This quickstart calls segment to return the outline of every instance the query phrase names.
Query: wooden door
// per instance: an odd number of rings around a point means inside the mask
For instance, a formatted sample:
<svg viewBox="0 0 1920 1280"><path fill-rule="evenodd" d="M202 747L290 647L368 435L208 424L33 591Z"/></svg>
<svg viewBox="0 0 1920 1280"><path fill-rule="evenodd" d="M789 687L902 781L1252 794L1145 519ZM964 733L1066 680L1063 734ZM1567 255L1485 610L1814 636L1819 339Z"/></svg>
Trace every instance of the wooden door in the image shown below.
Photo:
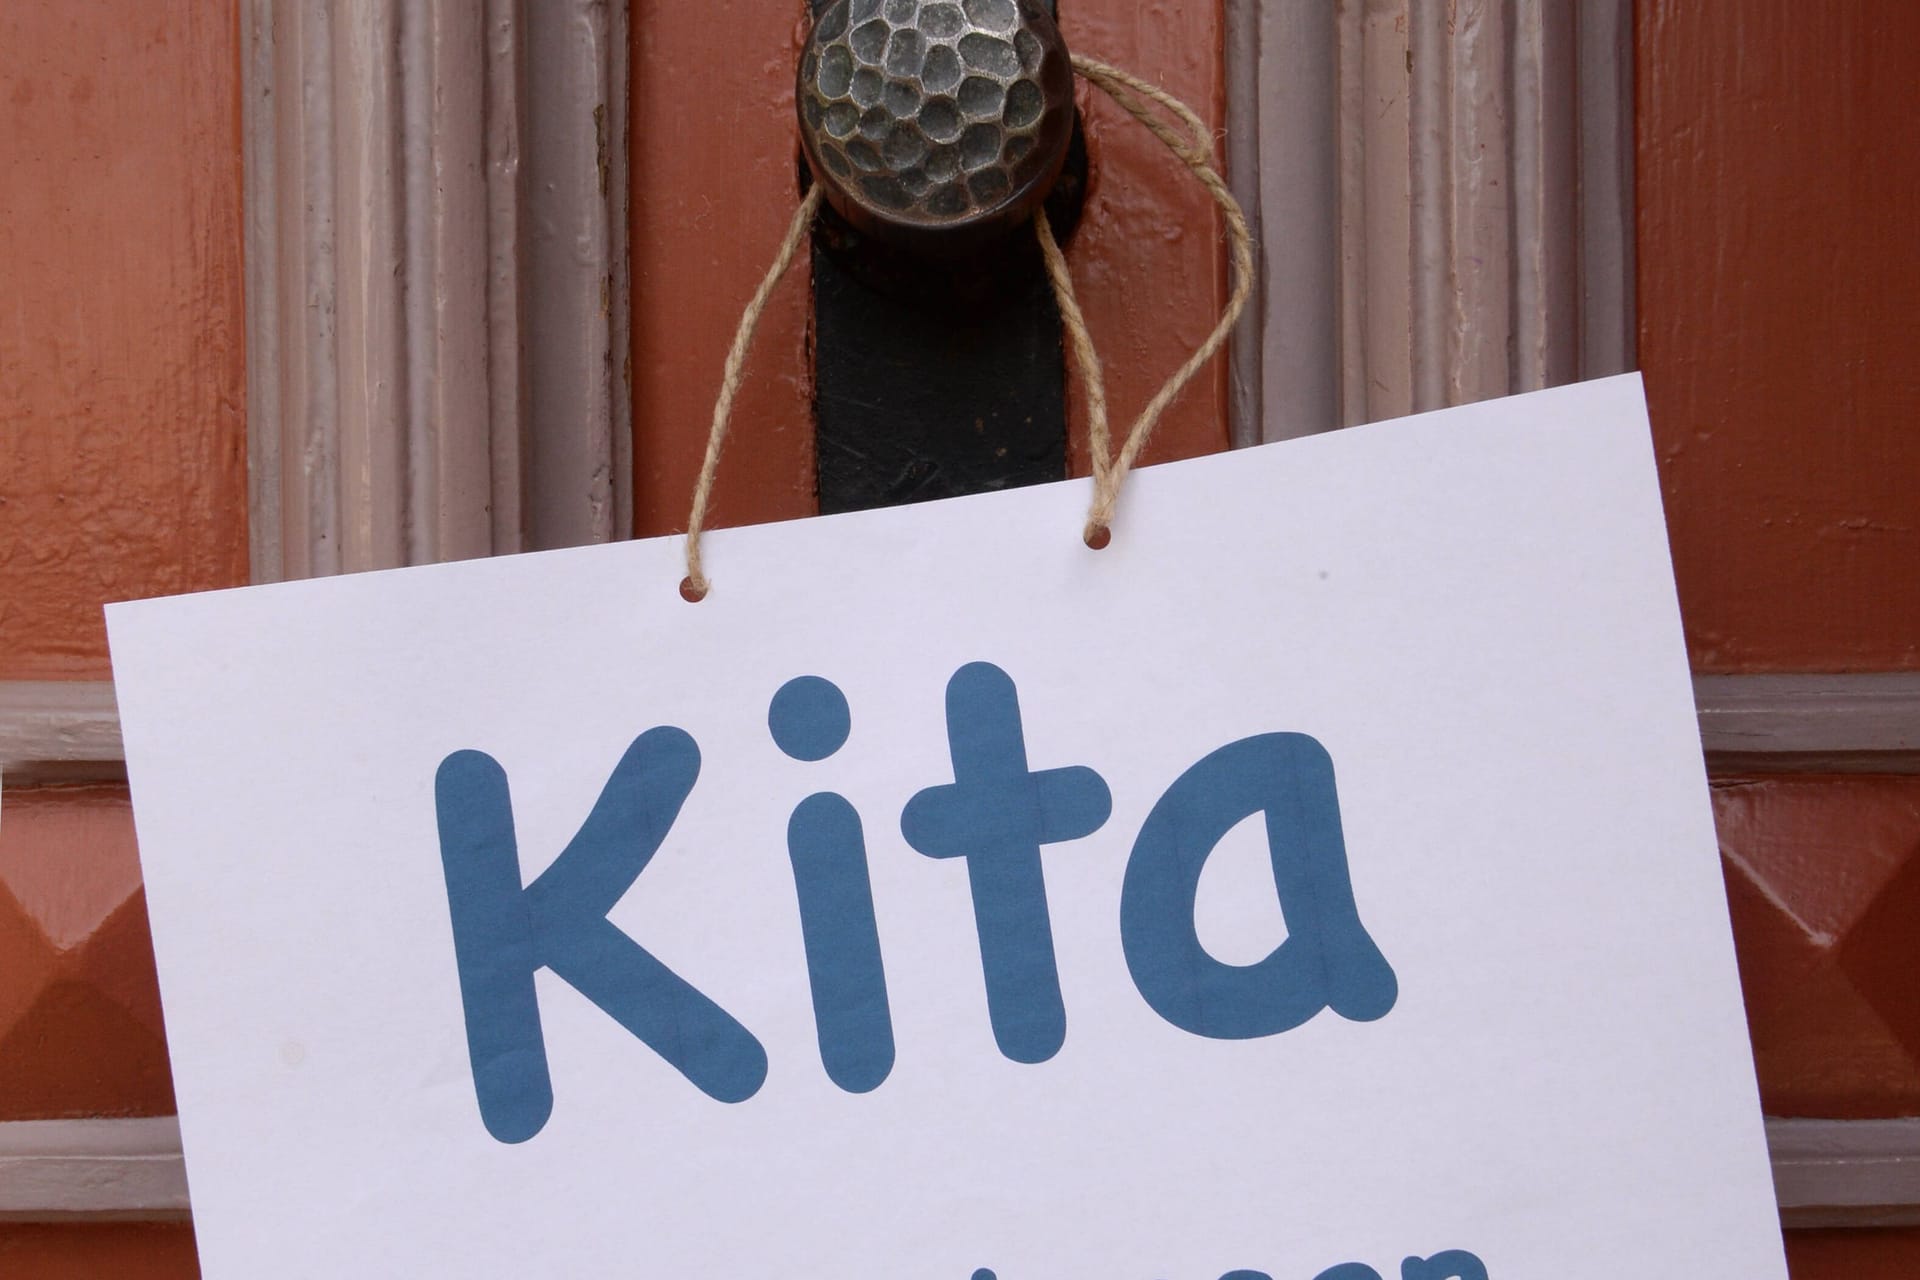
<svg viewBox="0 0 1920 1280"><path fill-rule="evenodd" d="M1781 0L1734 5L1638 0L1635 16L1638 338L1656 425L1689 642L1701 685L1729 888L1765 1105L1773 1117L1842 1127L1782 1130L1789 1188L1796 1140L1841 1142L1869 1201L1790 1213L1789 1253L1798 1279L1920 1274L1920 1230L1863 1221L1916 1222L1920 1193L1865 1153L1920 1113L1920 998L1909 974L1920 938L1920 785L1914 774L1920 655L1920 327L1916 181L1920 20L1903 0L1842 0L1816 17ZM129 1141L161 1144L172 1103L125 792L112 773L107 667L97 605L106 600L246 582L249 524L243 240L243 5L113 0L89 7L25 0L0 12L0 333L0 848L0 1170L23 1150L83 1164ZM716 0L631 7L631 342L621 351L632 396L632 529L643 536L682 528L724 349L798 195L790 84L803 0ZM1083 97L1093 167L1084 221L1068 250L1121 423L1210 324L1227 289L1218 218L1157 144L1103 100ZM1286 53L1337 89L1356 66L1338 47L1242 46L1275 13L1301 41L1319 10L1284 0L1145 6L1126 0L1059 0L1068 43L1166 85L1224 128L1234 77ZM784 284L755 350L716 499L722 524L794 518L816 509L815 302L804 270ZM75 1203L0 1224L0 1274L23 1277L194 1275L190 1228L162 1205ZM1149 462L1227 448L1232 398L1224 363L1193 386L1160 428ZM1400 25L1411 75L1426 0L1327 0L1336 20ZM68 760L21 771L7 744L58 722ZM1302 289L1341 290L1340 263L1266 282L1268 312ZM1404 330L1415 277L1362 298ZM1341 340L1312 346L1329 386L1360 376ZM1447 0L1435 39L1466 41L1475 15ZM1082 424L1069 389L1070 470L1086 470ZM1273 222L1268 261L1299 263L1299 254ZM1339 156L1298 183L1342 181Z"/></svg>
<svg viewBox="0 0 1920 1280"><path fill-rule="evenodd" d="M1920 1104L1920 779L1913 775L1920 641L1920 320L1920 166L1920 10L1896 0L1850 0L1814 8L1770 1L1726 5L1644 0L1638 6L1640 355L1657 428L1678 579L1694 666L1707 689L1745 690L1780 710L1799 699L1803 753L1728 755L1715 767L1715 802L1764 1106L1792 1150L1775 1149L1789 1223L1914 1222L1913 1200L1871 1152L1909 1149ZM1789 1250L1797 1278L1920 1274L1920 1234L1892 1229L1789 1231ZM1821 1146L1861 1180L1845 1203L1795 1210L1791 1185Z"/></svg>
<svg viewBox="0 0 1920 1280"><path fill-rule="evenodd" d="M112 0L84 5L21 3L0 7L0 428L0 757L38 707L85 701L109 673L99 604L109 599L238 585L248 576L237 31L232 5ZM174 1108L125 783L66 772L35 775L9 771L0 812L0 1198L27 1176L8 1158L39 1146L87 1146L101 1131L88 1123L171 1116ZM189 1229L157 1223L98 1224L0 1222L0 1273L14 1278L195 1275Z"/></svg>

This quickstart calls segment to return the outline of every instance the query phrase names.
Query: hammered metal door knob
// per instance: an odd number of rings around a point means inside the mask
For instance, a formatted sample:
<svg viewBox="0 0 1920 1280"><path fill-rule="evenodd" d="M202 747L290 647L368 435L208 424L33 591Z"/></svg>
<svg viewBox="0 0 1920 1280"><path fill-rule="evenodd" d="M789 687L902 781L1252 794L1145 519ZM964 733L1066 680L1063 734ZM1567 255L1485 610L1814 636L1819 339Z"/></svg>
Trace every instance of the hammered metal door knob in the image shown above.
<svg viewBox="0 0 1920 1280"><path fill-rule="evenodd" d="M1036 0L837 0L819 15L801 58L797 96L804 152L832 207L858 230L897 243L936 250L970 246L1023 223L1046 196L1062 166L1073 134L1073 76L1070 59L1053 19Z"/></svg>

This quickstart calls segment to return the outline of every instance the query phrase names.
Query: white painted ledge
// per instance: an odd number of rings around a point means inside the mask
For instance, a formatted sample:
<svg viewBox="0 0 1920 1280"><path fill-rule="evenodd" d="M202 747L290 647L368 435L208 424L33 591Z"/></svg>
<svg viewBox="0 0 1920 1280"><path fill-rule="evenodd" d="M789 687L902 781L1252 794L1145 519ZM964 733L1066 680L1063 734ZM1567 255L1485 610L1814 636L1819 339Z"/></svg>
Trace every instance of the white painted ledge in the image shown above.
<svg viewBox="0 0 1920 1280"><path fill-rule="evenodd" d="M189 1215L187 1183L176 1118L33 1121L0 1124L0 1221L183 1220ZM1782 1222L1789 1228L1894 1226L1920 1223L1920 1119L1865 1120L1771 1119L1766 1128Z"/></svg>
<svg viewBox="0 0 1920 1280"><path fill-rule="evenodd" d="M0 1124L0 1221L105 1220L185 1220L190 1206L176 1117L144 1119L100 1119L15 1122Z"/></svg>
<svg viewBox="0 0 1920 1280"><path fill-rule="evenodd" d="M1768 1133L1777 1198L1784 1224L1790 1227L1872 1227L1920 1225L1920 1118L1846 1121L1813 1119L1769 1120Z"/></svg>
<svg viewBox="0 0 1920 1280"><path fill-rule="evenodd" d="M1920 767L1920 672L1829 675L1700 676L1694 682L1704 748L1711 762L1727 767L1749 767L1775 770L1913 772Z"/></svg>
<svg viewBox="0 0 1920 1280"><path fill-rule="evenodd" d="M84 780L124 776L122 743L113 689L109 682L74 681L70 682L0 682L0 778L9 783Z"/></svg>

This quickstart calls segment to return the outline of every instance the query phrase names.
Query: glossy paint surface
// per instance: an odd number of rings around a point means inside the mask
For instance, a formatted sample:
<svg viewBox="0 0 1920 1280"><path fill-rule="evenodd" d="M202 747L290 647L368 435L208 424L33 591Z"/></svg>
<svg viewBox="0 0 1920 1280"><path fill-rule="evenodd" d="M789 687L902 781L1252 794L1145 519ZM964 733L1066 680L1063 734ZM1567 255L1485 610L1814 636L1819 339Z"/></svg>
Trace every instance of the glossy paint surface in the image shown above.
<svg viewBox="0 0 1920 1280"><path fill-rule="evenodd" d="M17 3L0 6L0 599L0 679L105 678L107 666L100 606L104 601L233 585L246 580L247 562L237 22L232 4L185 0L111 0L92 4Z"/></svg>
<svg viewBox="0 0 1920 1280"><path fill-rule="evenodd" d="M1640 354L1657 434L1680 590L1694 664L1701 671L1920 669L1920 291L1920 6L1905 0L1840 0L1814 7L1785 0L1706 5L1693 0L1640 0L1637 13Z"/></svg>

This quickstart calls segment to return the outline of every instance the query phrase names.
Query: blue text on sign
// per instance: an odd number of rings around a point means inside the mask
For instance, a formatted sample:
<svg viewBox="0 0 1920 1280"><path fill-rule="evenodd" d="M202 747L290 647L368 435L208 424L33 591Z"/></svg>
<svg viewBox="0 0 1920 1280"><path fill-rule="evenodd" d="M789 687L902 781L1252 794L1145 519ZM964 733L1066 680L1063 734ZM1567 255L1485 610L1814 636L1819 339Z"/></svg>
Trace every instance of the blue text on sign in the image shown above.
<svg viewBox="0 0 1920 1280"><path fill-rule="evenodd" d="M567 982L715 1100L739 1103L759 1091L769 1067L762 1043L739 1021L606 918L659 850L700 774L700 748L684 729L658 726L639 735L621 757L575 836L533 883L523 884L506 772L489 754L457 750L440 763L435 790L439 837L475 1091L483 1124L500 1142L524 1142L544 1128L554 1102L534 978L543 967ZM1361 921L1351 885L1331 758L1315 738L1279 731L1235 740L1201 758L1169 785L1140 827L1125 868L1118 932L1133 985L1162 1020L1197 1036L1231 1041L1282 1034L1327 1009L1356 1022L1382 1018L1397 1000L1397 977ZM1041 1063L1060 1051L1066 1027L1042 867L1042 849L1095 833L1112 812L1107 782L1089 765L1032 768L1014 680L996 665L972 662L948 680L945 713L952 778L912 795L899 818L906 843L927 857L965 861L992 1030L1000 1051L1014 1062ZM894 1042L861 817L842 795L822 791L794 807L787 834L823 1069L838 1087L857 1094L879 1087L893 1068ZM1264 816L1272 874L1289 934L1260 962L1243 966L1216 961L1199 942L1194 911L1201 870L1224 834L1255 813ZM851 712L839 688L815 675L785 683L769 703L770 736L793 759L821 760L837 752L850 736Z"/></svg>

